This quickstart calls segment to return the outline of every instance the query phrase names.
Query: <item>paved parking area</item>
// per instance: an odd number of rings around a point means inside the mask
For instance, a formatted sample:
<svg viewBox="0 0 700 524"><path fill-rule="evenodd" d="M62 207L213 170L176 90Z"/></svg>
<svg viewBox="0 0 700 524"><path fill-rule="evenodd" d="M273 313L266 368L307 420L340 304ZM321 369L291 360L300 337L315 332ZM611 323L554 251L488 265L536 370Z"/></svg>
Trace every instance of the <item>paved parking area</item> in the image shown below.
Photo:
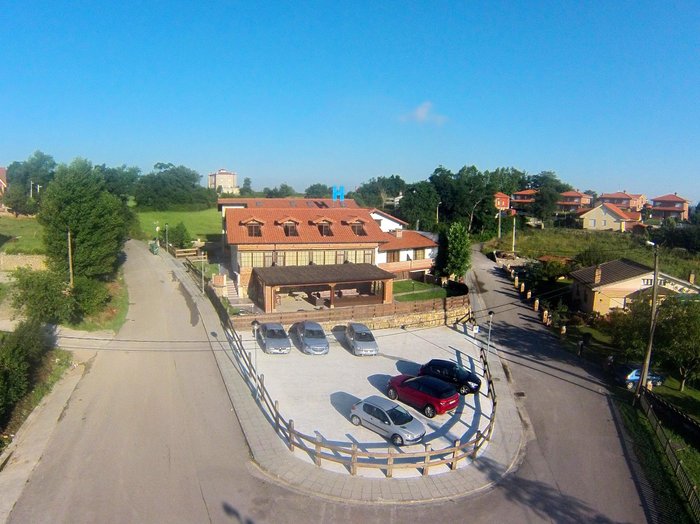
<svg viewBox="0 0 700 524"><path fill-rule="evenodd" d="M351 354L345 339L344 326L336 326L328 335L331 349L327 355L320 356L303 354L296 339L291 337L295 346L288 355L267 355L254 340L252 332L242 333L245 348L250 351L260 373L265 376L265 384L273 399L278 400L283 415L294 420L295 429L311 436L320 436L325 443L350 446L353 442L363 451L374 449L385 451L389 445L385 439L366 428L353 426L349 420L351 405L357 401L370 395L385 395L389 377L400 374L417 374L420 365L433 358L455 361L483 377L478 348L473 339L460 332L444 327L421 329L391 329L375 331L381 354L371 357L357 357ZM463 443L473 438L478 430L484 430L488 424L492 408L491 400L486 396L487 386L484 380L479 394L461 397L459 407L452 412L429 419L411 407L403 405L426 426L427 432L424 441L434 449L451 447L458 438ZM358 473L365 476L384 477L380 470L360 469ZM407 469L396 471L396 476L419 476L420 470ZM423 444L399 448L397 452L424 451ZM340 472L340 465L324 461L322 467ZM297 457L311 462L310 457L296 452ZM469 461L461 461L461 467L468 466Z"/></svg>

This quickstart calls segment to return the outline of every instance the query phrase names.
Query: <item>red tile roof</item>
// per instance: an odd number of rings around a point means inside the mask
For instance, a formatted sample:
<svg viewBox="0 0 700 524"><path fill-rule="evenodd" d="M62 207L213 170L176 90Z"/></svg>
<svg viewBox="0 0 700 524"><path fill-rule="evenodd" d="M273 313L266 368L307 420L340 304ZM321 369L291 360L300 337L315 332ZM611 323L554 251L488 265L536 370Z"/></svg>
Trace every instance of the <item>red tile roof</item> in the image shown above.
<svg viewBox="0 0 700 524"><path fill-rule="evenodd" d="M687 200L675 194L669 194L662 196L653 198L652 201L657 202L679 202L683 203L688 202Z"/></svg>
<svg viewBox="0 0 700 524"><path fill-rule="evenodd" d="M631 199L635 198L635 197L631 195L624 192L616 192L614 193L605 193L601 194L599 198L605 198L626 199Z"/></svg>
<svg viewBox="0 0 700 524"><path fill-rule="evenodd" d="M349 209L337 208L300 208L294 209L286 208L280 209L260 207L252 209L231 208L226 210L226 235L228 244L294 244L363 243L382 243L394 238L381 230L379 226L371 217L368 209L358 208ZM261 237L252 237L248 235L247 222L256 221L261 223ZM286 236L283 225L285 221L293 221L297 223L298 236ZM325 221L329 222L332 236L322 236L318 224ZM362 223L366 235L360 236L353 232L351 223Z"/></svg>
<svg viewBox="0 0 700 524"><path fill-rule="evenodd" d="M637 212L628 212L621 209L617 206L613 204L607 203L603 203L602 206L606 208L619 217L624 220L630 220L637 221L641 220L641 213Z"/></svg>
<svg viewBox="0 0 700 524"><path fill-rule="evenodd" d="M507 195L501 192L496 192L494 195L494 197L501 198L510 198L509 195Z"/></svg>
<svg viewBox="0 0 700 524"><path fill-rule="evenodd" d="M578 191L567 191L560 194L563 197L589 197L590 199L590 196L584 193L582 193Z"/></svg>
<svg viewBox="0 0 700 524"><path fill-rule="evenodd" d="M379 247L379 251L383 252L388 251L392 251L404 249L429 248L438 247L436 242L416 231L402 230L400 239L392 234L387 234L389 241L383 244Z"/></svg>
<svg viewBox="0 0 700 524"><path fill-rule="evenodd" d="M394 221L407 227L408 223L398 218L378 209L375 208L370 210L370 213L375 213L383 216L390 220Z"/></svg>
<svg viewBox="0 0 700 524"><path fill-rule="evenodd" d="M518 195L529 196L534 195L538 193L538 190L534 189L527 189L519 191L518 191L512 194L514 195Z"/></svg>

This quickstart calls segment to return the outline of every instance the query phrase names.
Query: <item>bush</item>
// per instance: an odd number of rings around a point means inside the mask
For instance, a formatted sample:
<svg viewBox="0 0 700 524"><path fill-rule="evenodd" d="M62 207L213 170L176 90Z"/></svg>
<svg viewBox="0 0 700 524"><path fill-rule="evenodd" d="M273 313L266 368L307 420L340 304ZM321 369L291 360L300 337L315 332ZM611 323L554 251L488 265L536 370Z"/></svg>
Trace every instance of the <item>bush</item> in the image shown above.
<svg viewBox="0 0 700 524"><path fill-rule="evenodd" d="M85 277L80 277L75 280L73 292L73 296L76 302L77 307L81 316L88 316L98 312L109 302L110 298L109 292L105 283L97 280L89 279Z"/></svg>
<svg viewBox="0 0 700 524"><path fill-rule="evenodd" d="M55 273L48 271L34 271L27 268L20 268L14 272L15 283L12 306L29 319L35 319L50 323L70 322L77 316L78 310L77 304L65 280Z"/></svg>

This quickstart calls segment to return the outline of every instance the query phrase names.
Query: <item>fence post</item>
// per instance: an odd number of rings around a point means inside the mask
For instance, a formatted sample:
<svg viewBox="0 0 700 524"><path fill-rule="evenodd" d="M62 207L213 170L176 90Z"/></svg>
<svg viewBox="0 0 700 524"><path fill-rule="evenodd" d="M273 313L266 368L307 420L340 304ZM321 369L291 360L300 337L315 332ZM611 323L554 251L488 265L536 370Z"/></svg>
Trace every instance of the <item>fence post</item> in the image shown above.
<svg viewBox="0 0 700 524"><path fill-rule="evenodd" d="M275 400L274 404L275 416L275 427L276 433L279 433L280 426L279 419L279 401Z"/></svg>
<svg viewBox="0 0 700 524"><path fill-rule="evenodd" d="M471 455L472 460L475 460L477 455L478 450L480 441L483 437L483 436L480 430L477 430L476 435L476 437L474 441L474 447L472 452Z"/></svg>
<svg viewBox="0 0 700 524"><path fill-rule="evenodd" d="M452 471L457 469L458 456L460 451L459 447L460 445L460 440L458 439L454 441L454 445L453 460L450 467Z"/></svg>
<svg viewBox="0 0 700 524"><path fill-rule="evenodd" d="M387 470L386 474L387 478L392 478L393 474L393 466L394 460L393 449L389 446L388 451L389 456L387 460Z"/></svg>
<svg viewBox="0 0 700 524"><path fill-rule="evenodd" d="M316 466L320 467L321 465L321 436L317 434L316 438L315 449L315 454L314 459Z"/></svg>
<svg viewBox="0 0 700 524"><path fill-rule="evenodd" d="M259 375L259 381L257 390L256 394L256 398L260 398L262 397L262 393L264 386L264 374Z"/></svg>
<svg viewBox="0 0 700 524"><path fill-rule="evenodd" d="M356 475L357 473L357 444L353 442L352 446L351 455L351 465L350 472L352 476Z"/></svg>
<svg viewBox="0 0 700 524"><path fill-rule="evenodd" d="M294 445L293 441L294 435L294 423L293 419L290 419L289 422L288 426L289 436L289 441L288 441L290 452L294 452Z"/></svg>
<svg viewBox="0 0 700 524"><path fill-rule="evenodd" d="M425 444L425 449L424 464L422 474L424 476L428 476L429 472L430 456L431 445L429 444Z"/></svg>

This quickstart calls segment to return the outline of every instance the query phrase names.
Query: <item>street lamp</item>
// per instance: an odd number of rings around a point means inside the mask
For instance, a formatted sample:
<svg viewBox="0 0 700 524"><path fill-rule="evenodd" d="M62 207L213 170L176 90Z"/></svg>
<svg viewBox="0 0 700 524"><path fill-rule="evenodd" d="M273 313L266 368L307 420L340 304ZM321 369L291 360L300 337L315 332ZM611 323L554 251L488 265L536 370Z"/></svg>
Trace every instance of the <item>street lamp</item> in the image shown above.
<svg viewBox="0 0 700 524"><path fill-rule="evenodd" d="M166 248L166 252L170 253L169 252L169 248L168 235L169 226L168 223L165 223L165 230Z"/></svg>
<svg viewBox="0 0 700 524"><path fill-rule="evenodd" d="M439 224L439 207L442 203L443 202L438 202L436 208L436 224Z"/></svg>
<svg viewBox="0 0 700 524"><path fill-rule="evenodd" d="M490 358L490 343L491 333L492 321L494 314L493 310L488 312L489 318L488 332L487 341L487 362Z"/></svg>
<svg viewBox="0 0 700 524"><path fill-rule="evenodd" d="M257 343L257 336L260 324L257 320L253 320L251 324L253 331L254 338L253 351L254 359L253 363L254 371L253 369L255 381L257 381ZM256 399L257 397L257 386L256 389Z"/></svg>
<svg viewBox="0 0 700 524"><path fill-rule="evenodd" d="M658 245L653 242L647 241L646 244L653 247L654 251L654 267L652 293L651 316L650 322L649 337L647 348L640 378L633 401L633 405L641 395L642 390L646 385L650 363L653 344L653 340L656 324L656 316L658 292L658 275L659 271L658 256Z"/></svg>

